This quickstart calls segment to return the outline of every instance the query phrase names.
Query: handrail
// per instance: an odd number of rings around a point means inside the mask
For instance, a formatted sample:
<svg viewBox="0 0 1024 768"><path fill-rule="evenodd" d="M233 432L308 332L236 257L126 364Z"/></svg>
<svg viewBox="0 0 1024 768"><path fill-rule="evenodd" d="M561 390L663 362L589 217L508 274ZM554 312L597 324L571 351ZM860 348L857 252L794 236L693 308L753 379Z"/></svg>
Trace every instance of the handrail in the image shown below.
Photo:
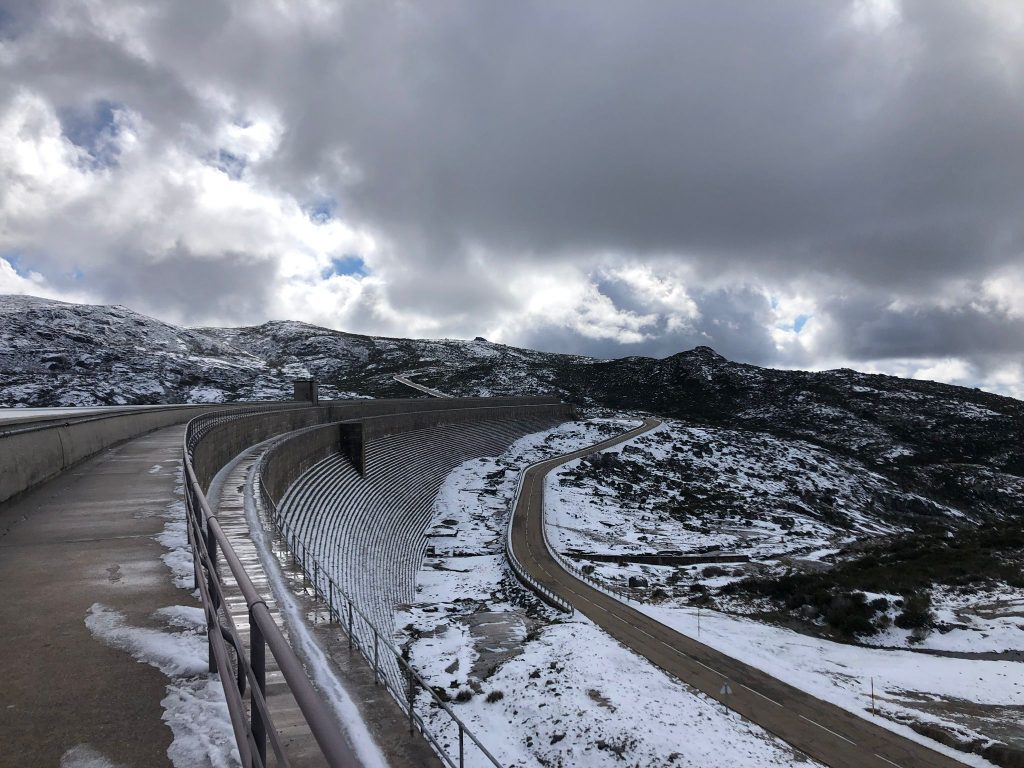
<svg viewBox="0 0 1024 768"><path fill-rule="evenodd" d="M303 579L312 585L314 599L326 603L330 619L337 622L349 639L350 647L354 645L373 668L375 682L382 680L386 688L410 719L410 730L415 726L450 768L465 768L465 740L466 736L477 747L484 758L497 768L501 768L501 764L418 672L413 667L409 659L387 637L309 552L304 541L298 538L282 515L263 481L266 463L286 440L281 438L261 456L256 476L259 480L259 494L267 508L270 518L303 575ZM457 758L449 753L430 730L422 716L415 711L416 688L427 692L431 705L444 711L458 729L459 752ZM381 667L381 650L392 658L404 680L393 680ZM360 637L359 629L354 620L358 618L372 632L373 644ZM342 620L341 606L346 608L347 626ZM369 636L364 630L364 639Z"/></svg>
<svg viewBox="0 0 1024 768"><path fill-rule="evenodd" d="M358 765L357 761L320 696L312 685L300 661L280 630L233 549L211 509L197 478L192 459L193 450L212 427L231 419L262 413L290 409L286 404L278 404L250 409L232 409L198 417L188 423L183 441L183 459L189 536L196 570L196 579L207 619L210 662L210 671L220 673L241 762L244 768L263 768L266 764L266 741L269 740L280 765L289 765L265 701L265 648L269 647L328 765L339 768ZM218 549L227 564L244 598L249 612L250 632L249 658L242 651L243 647L230 614L221 610L224 600L224 585L218 570ZM250 687L251 711L247 721L243 697L247 680ZM239 673L239 680L235 682L228 648L234 651Z"/></svg>

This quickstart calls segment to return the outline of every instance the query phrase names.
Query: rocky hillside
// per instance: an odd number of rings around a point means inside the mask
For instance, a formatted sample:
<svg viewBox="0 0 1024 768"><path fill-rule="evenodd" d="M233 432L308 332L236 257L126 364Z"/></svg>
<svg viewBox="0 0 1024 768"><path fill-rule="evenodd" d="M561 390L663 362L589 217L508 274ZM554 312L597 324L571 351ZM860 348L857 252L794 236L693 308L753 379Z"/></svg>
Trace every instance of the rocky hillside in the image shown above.
<svg viewBox="0 0 1024 768"><path fill-rule="evenodd" d="M704 346L663 359L632 357L608 361L515 348L486 341L393 339L350 334L294 322L274 322L248 328L178 328L121 307L77 305L23 296L0 296L0 405L46 406L262 399L289 396L292 379L309 376L320 379L324 396L409 396L415 394L393 380L394 374L415 372L418 381L454 394L473 395L554 392L579 405L622 411L647 411L695 423L757 432L812 443L878 472L907 489L976 517L1020 511L1016 484L1024 472L1024 402L966 388L842 370L815 373L775 370L731 362Z"/></svg>

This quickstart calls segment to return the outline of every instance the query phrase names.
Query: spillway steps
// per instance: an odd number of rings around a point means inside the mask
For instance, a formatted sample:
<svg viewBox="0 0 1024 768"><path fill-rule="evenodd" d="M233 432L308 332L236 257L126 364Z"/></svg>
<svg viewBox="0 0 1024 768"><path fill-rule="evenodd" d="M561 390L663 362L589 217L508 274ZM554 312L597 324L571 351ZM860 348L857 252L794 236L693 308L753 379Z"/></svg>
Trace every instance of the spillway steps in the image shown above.
<svg viewBox="0 0 1024 768"><path fill-rule="evenodd" d="M395 607L414 600L416 573L423 560L427 544L426 531L432 517L434 500L448 473L468 459L502 453L518 438L553 426L555 419L531 419L520 421L497 420L443 425L379 438L366 445L367 477L360 475L347 458L337 453L315 464L290 487L278 507L284 521L335 583L351 597L358 608L386 634L392 634Z"/></svg>

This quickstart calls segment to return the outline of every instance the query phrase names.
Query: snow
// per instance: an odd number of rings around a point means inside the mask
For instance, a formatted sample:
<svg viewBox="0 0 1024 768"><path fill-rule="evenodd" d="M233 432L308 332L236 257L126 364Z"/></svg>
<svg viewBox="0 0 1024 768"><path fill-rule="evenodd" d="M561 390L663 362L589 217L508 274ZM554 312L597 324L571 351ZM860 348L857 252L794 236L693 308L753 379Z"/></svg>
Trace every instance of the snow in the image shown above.
<svg viewBox="0 0 1024 768"><path fill-rule="evenodd" d="M771 764L777 743L756 759L744 756L750 736L727 724L729 712L649 674L652 669L579 616L567 621L522 592L502 560L500 541L519 468L541 457L585 445L607 436L594 427L576 424L523 439L500 458L469 461L450 474L435 501L432 548L418 576L416 602L396 618L400 642L412 641L413 662L433 684L470 700L453 705L457 713L498 752L499 759L516 764L602 764L609 754L594 747L594 739L629 739L629 762L656 764L667 759L663 711L680 711L688 723L708 720L709 741L688 733L679 739L694 756L694 765ZM671 424L612 451L641 464L639 503L628 505L602 485L560 482L584 462L573 462L549 478L545 504L550 534L560 547L615 552L761 546L761 556L794 555L817 563L837 552L833 544L895 527L878 522L864 504L864 488L897 492L875 473L794 440L782 450L763 435L748 444L726 444L727 431ZM1015 661L977 657L978 652L1021 649L1024 644L1024 591L1004 587L984 596L940 590L932 597L938 620L953 629L932 633L911 647L909 632L894 628L876 638L878 644L958 652L964 659L906 650L838 643L717 611L701 610L700 640L818 697L869 718L871 682L876 689L877 723L975 766L991 765L979 756L949 748L916 733L907 723L936 724L965 741L986 744L1012 734L1024 688ZM792 486L767 477L774 469L801 487L827 488L842 500L854 533L816 520L809 509L795 524L820 533L793 547L780 532L768 537L766 524L743 536L651 524L645 502L657 501L674 491L661 465L681 436L713 445L695 463L737 467L726 476L740 488L764 490L769 499L785 499ZM674 573L714 588L761 564L753 561L716 569L637 565L595 564L594 577L613 584L643 574L658 584ZM638 607L681 632L697 637L697 609L678 600ZM606 692L601 675L610 664L620 691ZM592 688L616 708L613 717L587 693ZM647 696L665 702L661 710L646 710ZM727 745L718 752L702 752L707 742ZM516 692L488 704L487 694ZM621 421L605 425L619 431L629 426ZM642 713L633 722L623 711Z"/></svg>
<svg viewBox="0 0 1024 768"><path fill-rule="evenodd" d="M99 604L93 606L86 620L87 626L98 639L160 669L169 679L165 696L160 703L164 710L162 717L171 729L173 738L167 754L175 768L203 767L226 768L240 764L220 675L208 673L208 643L206 637L206 618L202 608L194 603L190 605L171 605L159 609L151 616L165 628L157 629L130 626L123 614ZM174 477L174 497L164 512L164 528L155 538L167 551L162 556L176 587L192 590L194 572L191 549L187 538L183 467L178 463ZM154 465L150 472L161 471L161 465Z"/></svg>
<svg viewBox="0 0 1024 768"><path fill-rule="evenodd" d="M167 752L172 764L179 768L227 768L240 764L220 677L207 672L207 645L204 620L201 610L198 623L185 621L196 616L178 606L156 612L152 618L173 619L173 625L184 626L179 632L130 625L123 613L96 602L90 609L85 620L86 626L97 639L112 647L129 653L139 661L156 667L168 677L165 697L160 701L164 711L162 717L172 731L173 739Z"/></svg>
<svg viewBox="0 0 1024 768"><path fill-rule="evenodd" d="M222 389L206 386L198 386L190 389L186 396L187 401L191 403L217 403L226 401L225 393Z"/></svg>
<svg viewBox="0 0 1024 768"><path fill-rule="evenodd" d="M659 429L605 452L617 455L622 461L610 468L592 468L583 460L572 461L549 474L547 481L549 537L561 549L616 554L633 552L735 550L755 558L786 553L804 556L831 541L854 533L874 536L890 534L904 527L886 519L885 506L892 499L907 499L955 518L961 513L901 491L895 484L854 460L840 457L806 442L723 428L697 427L669 420Z"/></svg>
<svg viewBox="0 0 1024 768"><path fill-rule="evenodd" d="M457 536L432 538L433 550L418 575L416 602L397 616L398 644L411 641L412 663L430 683L463 700L450 705L504 765L671 765L716 766L813 764L774 737L673 678L619 644L582 615L567 620L542 605L510 575L502 550L509 503L518 479L518 469L543 456L578 448L634 426L636 421L621 419L569 424L521 439L500 458L467 461L448 476L435 502L433 533L457 530ZM457 733L436 710L428 724L444 743L454 746Z"/></svg>
<svg viewBox="0 0 1024 768"><path fill-rule="evenodd" d="M179 466L176 473L175 498L168 506L164 514L165 522L164 529L155 538L167 551L160 557L171 572L175 587L192 590L194 582L194 569L191 548L188 539L185 503L183 497L184 490L183 469Z"/></svg>
<svg viewBox="0 0 1024 768"><path fill-rule="evenodd" d="M91 633L108 645L130 653L135 657L158 668L168 677L202 674L207 666L205 633L171 633L159 630L128 626L123 613L97 603L91 607L85 622Z"/></svg>
<svg viewBox="0 0 1024 768"><path fill-rule="evenodd" d="M982 590L975 588L963 591L939 587L933 588L930 593L937 629L922 637L894 626L863 639L864 643L874 646L921 649L970 654L1024 651L1024 590L1006 585L992 585ZM892 605L901 595L876 595L887 598ZM897 611L894 607L889 610L890 618L895 618ZM869 595L869 600L877 596Z"/></svg>
<svg viewBox="0 0 1024 768"><path fill-rule="evenodd" d="M741 617L704 609L700 613L700 633L698 639L697 608L669 608L642 604L638 609L670 627L814 695L972 765L991 766L985 759L945 747L892 720L914 720L940 723L956 731L966 739L980 739L986 743L989 738L951 717L928 711L941 709L942 702L966 701L992 707L1017 706L1024 698L1024 682L1017 662L942 657L908 651L869 648L828 641ZM872 678L874 683L877 709L883 716L870 718Z"/></svg>
<svg viewBox="0 0 1024 768"><path fill-rule="evenodd" d="M58 768L126 768L121 764L116 764L90 745L86 744L80 744L66 751L62 756Z"/></svg>

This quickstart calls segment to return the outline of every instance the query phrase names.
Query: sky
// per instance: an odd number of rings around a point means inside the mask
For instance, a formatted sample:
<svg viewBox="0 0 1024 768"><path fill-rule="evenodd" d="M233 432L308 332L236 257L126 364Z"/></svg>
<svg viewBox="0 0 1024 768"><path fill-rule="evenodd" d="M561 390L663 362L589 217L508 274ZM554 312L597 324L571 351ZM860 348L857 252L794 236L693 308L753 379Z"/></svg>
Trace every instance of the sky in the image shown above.
<svg viewBox="0 0 1024 768"><path fill-rule="evenodd" d="M845 367L975 386L1024 398L1024 5L1017 0L691 0L571 1L213 0L0 0L0 293L26 293L71 301L120 304L183 325L248 325L276 319L301 320L352 332L415 337L475 337L546 350L609 357L671 354L703 344L734 360L775 367L815 369Z"/></svg>

